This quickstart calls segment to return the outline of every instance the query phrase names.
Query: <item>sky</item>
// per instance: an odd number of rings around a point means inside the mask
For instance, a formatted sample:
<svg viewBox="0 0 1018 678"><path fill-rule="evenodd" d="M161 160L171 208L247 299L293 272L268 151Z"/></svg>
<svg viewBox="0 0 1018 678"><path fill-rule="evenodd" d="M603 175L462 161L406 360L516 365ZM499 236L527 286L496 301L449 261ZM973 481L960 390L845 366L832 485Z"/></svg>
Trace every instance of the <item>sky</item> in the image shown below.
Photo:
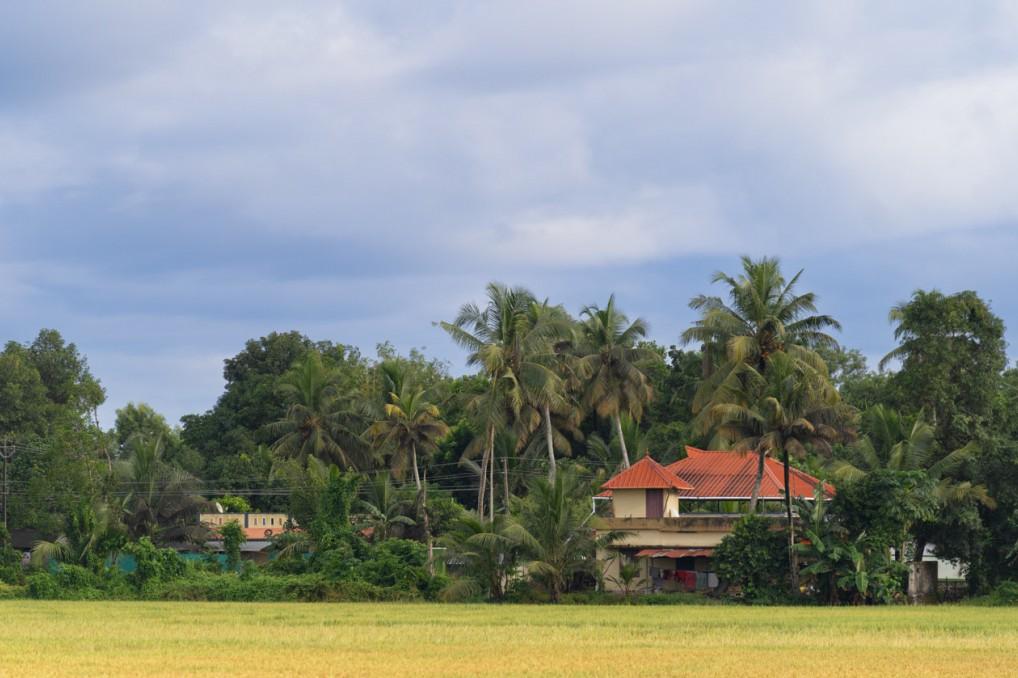
<svg viewBox="0 0 1018 678"><path fill-rule="evenodd" d="M40 0L0 6L0 338L29 342L41 327L57 328L82 351L107 390L104 424L127 402L147 401L171 420L210 408L223 389L222 362L251 338L289 329L359 347L369 355L386 339L403 352L415 346L463 371L463 355L433 322L453 318L462 303L481 300L488 280L524 285L575 312L614 293L624 311L649 321L652 339L671 345L694 318L688 299L709 291L713 271L737 272L741 254L779 256L787 272L805 268L801 286L818 293L820 310L842 321L841 342L876 360L895 345L887 311L917 289L977 290L1014 333L1018 327L1018 189L1018 5L992 2L838 2L734 3L719 1L385 2L62 2Z"/></svg>

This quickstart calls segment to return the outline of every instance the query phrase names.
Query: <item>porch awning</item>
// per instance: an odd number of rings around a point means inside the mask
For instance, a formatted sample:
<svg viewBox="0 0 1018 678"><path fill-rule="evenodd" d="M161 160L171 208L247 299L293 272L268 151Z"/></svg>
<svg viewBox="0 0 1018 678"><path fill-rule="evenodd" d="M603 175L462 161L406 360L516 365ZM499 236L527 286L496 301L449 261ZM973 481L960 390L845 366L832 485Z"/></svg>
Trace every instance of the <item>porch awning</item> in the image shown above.
<svg viewBox="0 0 1018 678"><path fill-rule="evenodd" d="M705 557L712 557L714 552L714 548L694 548L665 549L645 549L640 551L635 555L638 557L663 558Z"/></svg>

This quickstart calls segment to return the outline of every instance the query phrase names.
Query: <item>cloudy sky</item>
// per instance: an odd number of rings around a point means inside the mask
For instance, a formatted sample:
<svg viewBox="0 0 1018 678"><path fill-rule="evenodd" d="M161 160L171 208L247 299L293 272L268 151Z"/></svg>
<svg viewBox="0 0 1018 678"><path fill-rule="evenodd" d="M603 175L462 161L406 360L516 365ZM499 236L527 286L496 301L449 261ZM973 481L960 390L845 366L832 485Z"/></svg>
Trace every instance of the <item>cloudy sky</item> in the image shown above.
<svg viewBox="0 0 1018 678"><path fill-rule="evenodd" d="M431 322L450 318L491 279L527 286L575 310L616 292L624 310L649 320L654 339L671 344L690 320L689 297L708 290L713 270L735 271L741 253L781 255L787 269L806 268L805 286L821 294L821 307L844 322L843 343L876 358L893 346L886 311L917 288L976 289L1012 327L1018 327L1018 183L1018 8L1004 3L870 2L473 2L39 2L5 3L0 13L0 321L4 339L30 340L40 327L56 327L81 348L109 391L105 419L127 401L147 400L171 419L210 407L222 389L221 362L251 337L291 328L365 349L389 338L401 350L422 346L461 369L462 356Z"/></svg>

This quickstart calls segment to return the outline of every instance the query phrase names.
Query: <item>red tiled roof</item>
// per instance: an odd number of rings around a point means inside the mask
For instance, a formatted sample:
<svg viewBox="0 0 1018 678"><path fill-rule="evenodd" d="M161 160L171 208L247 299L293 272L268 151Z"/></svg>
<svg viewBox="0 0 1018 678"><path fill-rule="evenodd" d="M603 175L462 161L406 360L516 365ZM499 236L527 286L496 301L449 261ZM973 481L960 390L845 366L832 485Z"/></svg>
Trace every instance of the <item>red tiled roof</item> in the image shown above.
<svg viewBox="0 0 1018 678"><path fill-rule="evenodd" d="M642 458L629 468L621 472L602 485L602 489L608 490L627 489L672 489L690 491L693 487L673 473L669 473L666 469L648 455Z"/></svg>
<svg viewBox="0 0 1018 678"><path fill-rule="evenodd" d="M696 489L680 491L680 496L692 498L710 498L747 499L751 496L756 476L757 454L728 451L707 451L687 446L687 457L668 466L667 470L691 485ZM767 456L759 496L763 499L784 499L783 466L781 462ZM791 495L795 497L811 498L819 480L795 468L790 468ZM829 497L834 495L834 488L825 482L823 488Z"/></svg>

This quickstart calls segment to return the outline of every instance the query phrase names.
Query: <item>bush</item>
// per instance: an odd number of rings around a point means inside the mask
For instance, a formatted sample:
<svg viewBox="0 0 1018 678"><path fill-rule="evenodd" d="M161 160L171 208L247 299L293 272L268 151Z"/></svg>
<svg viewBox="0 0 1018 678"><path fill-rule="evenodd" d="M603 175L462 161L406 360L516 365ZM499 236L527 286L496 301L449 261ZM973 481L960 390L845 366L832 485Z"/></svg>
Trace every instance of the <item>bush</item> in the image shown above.
<svg viewBox="0 0 1018 678"><path fill-rule="evenodd" d="M124 548L124 552L132 556L136 564L136 570L128 577L137 589L141 589L147 581L171 578L183 575L186 569L186 563L174 550L166 548L162 549L157 548L148 537L142 537L139 541L130 543Z"/></svg>
<svg viewBox="0 0 1018 678"><path fill-rule="evenodd" d="M737 587L746 601L775 602L784 598L788 573L787 549L783 532L771 529L772 521L756 515L747 515L736 524L731 534L725 537L715 551L715 561L718 575L724 585Z"/></svg>
<svg viewBox="0 0 1018 678"><path fill-rule="evenodd" d="M378 586L395 588L406 591L419 590L422 584L426 585L428 574L425 568L427 561L427 548L418 542L401 539L391 539L379 543L373 550L369 559L361 563L356 572L358 578Z"/></svg>
<svg viewBox="0 0 1018 678"><path fill-rule="evenodd" d="M353 579L355 570L360 562L350 544L343 542L338 542L335 547L329 550L313 554L311 561L311 569L322 574L327 578L334 581Z"/></svg>
<svg viewBox="0 0 1018 678"><path fill-rule="evenodd" d="M141 593L145 599L162 600L259 602L279 602L286 601L309 602L321 601L340 602L413 600L419 598L411 593L386 589L364 582L353 581L333 582L319 574L276 576L256 574L246 578L231 574L214 575L194 570L186 576L172 580L150 582Z"/></svg>
<svg viewBox="0 0 1018 678"><path fill-rule="evenodd" d="M15 584L24 584L24 574L21 564L21 554L13 549L10 543L10 538L6 528L0 525L0 583Z"/></svg>
<svg viewBox="0 0 1018 678"><path fill-rule="evenodd" d="M27 588L29 596L36 599L59 599L61 592L54 576L46 572L38 572L27 577Z"/></svg>
<svg viewBox="0 0 1018 678"><path fill-rule="evenodd" d="M1014 606L1018 605L1018 581L1005 581L1000 584L988 595L972 599L972 603L977 605L992 606Z"/></svg>

